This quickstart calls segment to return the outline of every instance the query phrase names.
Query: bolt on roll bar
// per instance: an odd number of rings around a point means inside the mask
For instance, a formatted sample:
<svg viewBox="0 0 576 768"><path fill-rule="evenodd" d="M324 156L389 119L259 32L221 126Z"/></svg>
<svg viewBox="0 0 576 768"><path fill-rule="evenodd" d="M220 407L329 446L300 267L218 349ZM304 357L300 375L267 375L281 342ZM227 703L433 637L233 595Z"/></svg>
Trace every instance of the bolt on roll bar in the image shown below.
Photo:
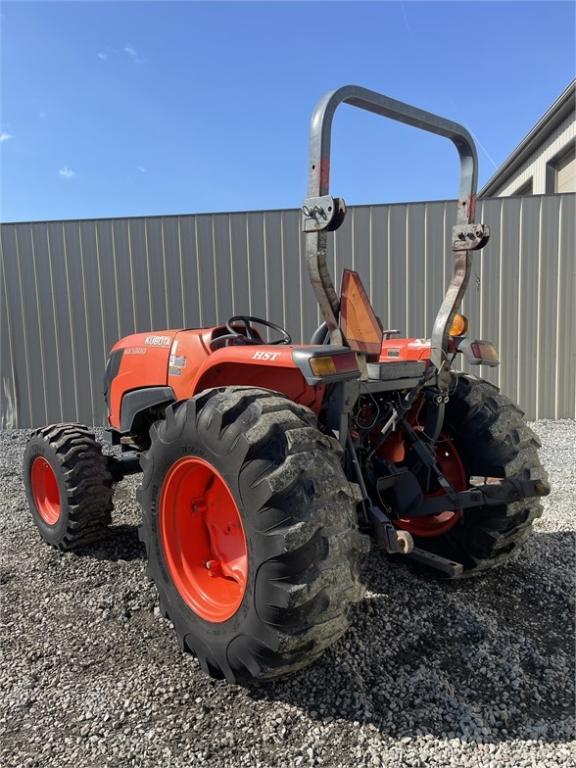
<svg viewBox="0 0 576 768"><path fill-rule="evenodd" d="M485 246L489 236L488 227L474 224L474 214L478 161L474 142L468 131L457 123L359 86L348 85L328 93L317 104L311 120L308 178L308 196L303 207L303 229L306 234L306 254L310 277L333 344L343 344L344 340L338 323L339 301L326 262L327 232L335 230L342 223L345 213L345 201L329 196L331 136L333 118L338 105L345 103L448 138L454 143L460 158L460 178L459 195L452 247L455 255L453 275L435 322L432 335L432 362L439 372L448 367L447 352L449 327L465 293L471 270L470 251Z"/></svg>

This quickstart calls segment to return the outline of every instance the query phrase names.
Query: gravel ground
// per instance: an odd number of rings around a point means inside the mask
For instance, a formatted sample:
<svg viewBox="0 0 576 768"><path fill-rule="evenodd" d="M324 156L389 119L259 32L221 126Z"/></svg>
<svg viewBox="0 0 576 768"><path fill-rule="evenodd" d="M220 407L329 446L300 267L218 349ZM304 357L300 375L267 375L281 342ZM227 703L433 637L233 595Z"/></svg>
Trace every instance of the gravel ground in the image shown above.
<svg viewBox="0 0 576 768"><path fill-rule="evenodd" d="M375 766L431 768L576 766L574 718L574 585L576 509L576 421L536 423L553 486L544 515L517 561L482 579L447 583L417 575L404 564L373 554L366 564L367 596L354 610L351 631L313 667L294 678L264 688L244 689L205 678L194 659L179 654L170 624L157 615L155 589L146 581L145 566L135 527L138 521L133 479L125 480L117 489L115 526L105 543L79 554L58 554L41 542L27 511L20 473L26 432L0 432L2 570L1 765L10 767L193 766L273 768L316 765L330 767Z"/></svg>

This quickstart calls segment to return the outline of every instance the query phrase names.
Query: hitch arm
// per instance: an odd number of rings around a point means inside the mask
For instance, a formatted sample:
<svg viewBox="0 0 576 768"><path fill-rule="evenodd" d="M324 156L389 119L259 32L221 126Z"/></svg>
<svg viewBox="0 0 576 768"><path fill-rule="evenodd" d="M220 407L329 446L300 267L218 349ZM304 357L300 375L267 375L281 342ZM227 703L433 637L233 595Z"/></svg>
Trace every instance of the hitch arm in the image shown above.
<svg viewBox="0 0 576 768"><path fill-rule="evenodd" d="M420 506L401 513L402 517L415 518L438 514L444 511L452 511L480 507L505 505L526 498L547 496L550 492L550 486L545 480L513 480L504 480L497 484L487 484L474 487L468 490L443 496L430 497L422 500Z"/></svg>

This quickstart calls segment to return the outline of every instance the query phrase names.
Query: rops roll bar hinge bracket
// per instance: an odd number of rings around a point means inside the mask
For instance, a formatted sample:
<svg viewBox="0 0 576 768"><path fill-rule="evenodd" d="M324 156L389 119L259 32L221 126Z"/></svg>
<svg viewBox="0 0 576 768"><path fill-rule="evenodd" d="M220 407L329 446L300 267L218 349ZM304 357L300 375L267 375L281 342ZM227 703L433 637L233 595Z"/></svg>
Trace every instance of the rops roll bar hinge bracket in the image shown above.
<svg viewBox="0 0 576 768"><path fill-rule="evenodd" d="M334 198L329 195L319 197L308 198L302 207L303 219L303 232L334 231L339 228L345 218L346 210L345 201L341 198Z"/></svg>

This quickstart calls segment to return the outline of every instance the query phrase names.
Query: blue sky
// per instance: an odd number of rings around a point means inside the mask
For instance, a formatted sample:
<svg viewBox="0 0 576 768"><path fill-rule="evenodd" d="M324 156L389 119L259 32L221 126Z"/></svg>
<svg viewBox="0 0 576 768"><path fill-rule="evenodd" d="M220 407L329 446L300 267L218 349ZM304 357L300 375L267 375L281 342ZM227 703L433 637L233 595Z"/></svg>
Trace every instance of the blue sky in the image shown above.
<svg viewBox="0 0 576 768"><path fill-rule="evenodd" d="M575 75L574 4L570 2L406 2L275 3L111 2L50 3L4 2L2 6L2 84L0 126L2 219L7 221L299 207L305 195L308 123L315 102L326 91L347 83L357 83L464 123L480 141L480 182L485 182ZM335 118L331 192L344 196L349 204L451 198L456 194L458 163L451 143L343 105Z"/></svg>

